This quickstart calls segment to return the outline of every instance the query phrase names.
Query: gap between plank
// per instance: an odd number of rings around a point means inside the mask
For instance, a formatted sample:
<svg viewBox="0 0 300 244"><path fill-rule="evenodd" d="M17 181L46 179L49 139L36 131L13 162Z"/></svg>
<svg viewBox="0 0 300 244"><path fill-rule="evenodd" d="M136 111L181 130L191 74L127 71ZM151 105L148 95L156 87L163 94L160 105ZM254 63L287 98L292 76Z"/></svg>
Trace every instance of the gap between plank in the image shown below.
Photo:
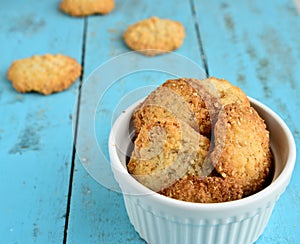
<svg viewBox="0 0 300 244"><path fill-rule="evenodd" d="M198 23L197 14L195 5L194 0L190 0L190 3L192 14L194 21L194 25L197 37L199 48L202 59L204 65L204 69L207 77L209 77L209 71L208 67L207 60L203 46L203 45L200 32L200 27Z"/></svg>
<svg viewBox="0 0 300 244"><path fill-rule="evenodd" d="M65 220L64 231L63 244L67 244L67 239L69 223L70 211L71 205L71 201L73 186L73 179L75 166L76 148L77 138L78 126L80 110L81 92L82 82L83 84L84 70L85 50L87 31L87 18L84 18L84 24L82 42L82 51L81 60L82 72L79 79L79 84L77 100L76 115L73 144L72 153L71 163L70 174L68 192L67 204L66 209Z"/></svg>

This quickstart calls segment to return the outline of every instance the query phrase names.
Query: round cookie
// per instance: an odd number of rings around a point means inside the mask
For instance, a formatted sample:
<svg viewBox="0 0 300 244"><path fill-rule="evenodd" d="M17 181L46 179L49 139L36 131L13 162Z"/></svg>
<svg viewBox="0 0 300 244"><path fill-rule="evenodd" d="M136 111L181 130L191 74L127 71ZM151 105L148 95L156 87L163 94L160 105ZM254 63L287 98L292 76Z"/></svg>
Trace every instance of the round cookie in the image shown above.
<svg viewBox="0 0 300 244"><path fill-rule="evenodd" d="M177 181L171 186L160 191L159 193L166 196L179 200L191 202L202 203L215 203L229 201L237 200L242 198L242 191L240 186L234 182L234 180L230 178L225 179L225 180L219 177L207 177L201 178L197 176L193 175L187 175Z"/></svg>
<svg viewBox="0 0 300 244"><path fill-rule="evenodd" d="M207 154L209 145L210 145L209 139L199 134L187 124L174 118L154 118L148 123L143 125L134 143L134 149L127 167L129 172L140 182L154 191L158 191L169 186L188 173L193 174L201 174L201 167Z"/></svg>
<svg viewBox="0 0 300 244"><path fill-rule="evenodd" d="M178 48L182 45L185 35L185 31L183 25L179 22L167 19L161 19L157 17L153 17L140 21L128 27L123 36L124 40L128 47L149 56L152 56L172 51Z"/></svg>
<svg viewBox="0 0 300 244"><path fill-rule="evenodd" d="M192 108L189 103L187 103L184 97L170 89L168 87L160 86L151 93L144 101L135 111L133 115L133 120L136 134L138 134L140 130L141 126L149 122L153 118L167 118L172 117L185 122L186 123L196 130L198 130L198 123L196 119L195 114L192 110Z"/></svg>
<svg viewBox="0 0 300 244"><path fill-rule="evenodd" d="M46 54L44 55L36 55L29 58L21 59L13 62L10 67L7 73L8 78L12 83L13 87L19 92L29 92L34 91L46 95L50 94L54 92L58 92L66 89L80 76L81 72L81 66L75 59L59 54L54 55L50 54Z"/></svg>
<svg viewBox="0 0 300 244"><path fill-rule="evenodd" d="M163 130L168 139L166 145L184 145L185 151L184 157L177 158L179 148L170 147L166 149L158 142L153 144L164 156L154 157L150 159L138 160L133 159L133 164L129 166L129 172L134 174L141 173L142 177L134 175L142 184L166 196L185 201L206 203L230 201L251 195L260 190L268 183L272 166L272 156L269 143L269 135L264 122L250 104L249 100L242 90L223 79L211 78L201 80L184 78L167 81L150 94L134 113L133 117L137 140L143 143L147 141L145 136L149 134L155 123L163 128L174 128ZM190 153L195 157L194 164L189 164L188 169L182 170L183 165L187 165L185 160ZM135 149L143 148L145 155L150 155L147 146L142 146L135 143ZM179 133L184 127L184 138L183 142ZM200 142L201 151L196 152L195 147ZM202 135L212 136L210 140ZM169 177L175 174L177 177ZM132 156L137 155L134 151ZM135 170L130 169L133 165Z"/></svg>
<svg viewBox="0 0 300 244"><path fill-rule="evenodd" d="M252 107L244 105L240 103L235 103L231 104L227 104L219 113L217 122L214 126L214 137L212 141L214 144L204 163L211 162L215 169L206 177L202 177L196 174L188 174L178 180L172 185L160 191L159 193L179 200L203 203L208 203L230 201L240 199L248 196L260 190L265 186L269 179L272 160L272 157L269 145L269 134L263 121Z"/></svg>
<svg viewBox="0 0 300 244"><path fill-rule="evenodd" d="M243 196L248 196L262 189L266 183L269 177L272 159L269 142L269 133L264 122L257 113L254 108L236 103L225 105L219 114L218 119L213 129L214 131L214 148L209 157L216 170L222 178L233 178L237 184L241 186L243 192Z"/></svg>
<svg viewBox="0 0 300 244"><path fill-rule="evenodd" d="M150 94L141 105L137 109L133 115L134 126L136 133L138 133L142 125L153 116L156 117L167 116L165 117L175 116L187 123L201 134L207 137L210 137L211 129L211 123L214 118L222 107L227 104L238 102L250 106L250 103L247 97L242 91L242 90L223 79L219 79L212 77L202 80L187 78L177 78L179 79L168 80ZM157 108L148 108L153 105L159 106L166 109L157 111Z"/></svg>
<svg viewBox="0 0 300 244"><path fill-rule="evenodd" d="M177 94L182 97L183 97L186 103L190 108L194 115L197 123L197 130L201 134L208 137L210 136L210 130L211 124L209 112L206 106L205 102L201 96L196 90L196 89L189 84L189 79L183 78L178 78L180 79L171 80L167 80L164 84L163 82L162 86L170 89Z"/></svg>
<svg viewBox="0 0 300 244"><path fill-rule="evenodd" d="M211 82L217 91L219 98L221 101L222 106L224 106L228 104L236 103L237 102L250 106L250 104L249 100L246 95L239 87L235 86L226 80L224 79L219 79L214 77L210 77L209 80L210 84Z"/></svg>
<svg viewBox="0 0 300 244"><path fill-rule="evenodd" d="M114 0L62 0L59 6L60 9L64 12L72 16L79 17L86 16L94 14L107 14L111 12L114 9L115 5Z"/></svg>

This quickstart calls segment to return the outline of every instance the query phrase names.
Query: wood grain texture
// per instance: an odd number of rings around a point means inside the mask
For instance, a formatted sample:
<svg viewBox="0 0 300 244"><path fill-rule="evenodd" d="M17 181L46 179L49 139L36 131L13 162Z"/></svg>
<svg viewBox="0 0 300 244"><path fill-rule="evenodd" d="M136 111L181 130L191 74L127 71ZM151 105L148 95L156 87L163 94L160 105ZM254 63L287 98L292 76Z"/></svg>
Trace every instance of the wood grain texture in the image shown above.
<svg viewBox="0 0 300 244"><path fill-rule="evenodd" d="M123 42L122 36L128 25L151 16L157 16L172 19L183 22L188 37L176 52L180 55L186 56L201 67L203 65L194 24L189 1L137 1L132 0L128 1L116 1L116 8L111 14L103 16L92 16L87 19L87 31L84 62L85 66L83 85L89 81L89 75L98 67L121 55L131 51ZM74 179L67 243L81 243L86 240L91 243L143 243L129 222L121 195L110 191L91 178L82 166L80 160L76 157ZM99 145L108 159L107 141L112 122L116 115L122 111L121 107L126 108L127 99L131 101L149 93L151 89L160 84L169 78L174 78L173 75L161 72L149 71L135 72L124 77L118 77L113 84L105 93L97 108L95 118L95 129ZM92 109L86 105L85 99L94 99L95 94L82 94L80 110ZM122 63L110 68L112 73L122 69ZM80 117L82 113L79 113L79 129L84 130L83 122L85 118ZM105 73L99 77L99 85L106 83L104 79L102 84L100 80L106 78ZM82 194L83 189L88 189L88 193ZM93 158L89 151L87 157ZM90 164L85 160L82 164ZM83 142L90 146L90 142Z"/></svg>
<svg viewBox="0 0 300 244"><path fill-rule="evenodd" d="M203 47L205 51L209 74L218 77L224 77L240 87L250 96L256 98L266 104L279 114L286 121L294 136L298 146L300 142L300 119L298 112L300 104L299 93L300 87L299 83L300 77L300 17L293 1L243 1L235 2L211 0L207 1L195 1L194 4L201 32ZM299 159L297 159L293 176L285 194L280 199L276 206L266 230L257 243L297 243L300 239L300 233L298 229L300 222L300 214L299 205L300 191L298 182L299 178Z"/></svg>
<svg viewBox="0 0 300 244"><path fill-rule="evenodd" d="M17 1L1 2L0 14L2 21L0 28L0 176L0 192L1 196L0 207L0 243L61 243L64 236L65 215L67 205L68 185L73 143L71 117L78 87L78 81L67 91L46 97L35 93L19 94L13 89L11 84L6 78L6 71L13 60L28 57L34 54L55 53L60 53L71 56L81 62L81 57L83 21L70 19L58 11L57 7L58 1Z"/></svg>

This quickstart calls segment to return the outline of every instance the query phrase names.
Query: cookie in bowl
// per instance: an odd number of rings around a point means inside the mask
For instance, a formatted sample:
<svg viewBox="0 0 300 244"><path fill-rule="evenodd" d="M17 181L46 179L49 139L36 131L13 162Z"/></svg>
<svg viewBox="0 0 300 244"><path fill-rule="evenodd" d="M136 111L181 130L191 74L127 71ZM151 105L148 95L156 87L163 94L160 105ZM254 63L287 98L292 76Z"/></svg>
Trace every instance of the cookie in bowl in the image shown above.
<svg viewBox="0 0 300 244"><path fill-rule="evenodd" d="M166 196L185 201L204 203L220 202L236 200L250 195L264 188L269 181L272 170L272 157L269 141L269 133L264 122L251 105L246 95L242 90L223 79L219 79L212 77L202 80L183 78L167 81L152 92L134 112L132 117L135 129L136 138L132 155L127 166L129 173L147 187ZM153 136L153 125L155 125L157 135ZM191 171L192 166L198 170ZM155 145L155 151L150 145Z"/></svg>
<svg viewBox="0 0 300 244"><path fill-rule="evenodd" d="M243 183L236 182L237 178L231 177L229 168L223 170L218 166L219 172L213 168L208 176L199 177L205 167L213 162L218 162L216 153L212 156L215 142L211 139L208 151L205 158L213 158L209 160L204 160L202 166L197 169L197 173L191 172L176 181L172 185L157 192L152 190L139 181L134 175L129 173L128 166L128 157L132 156L132 150L128 150L133 144L136 137L132 120L132 116L141 106L145 99L136 102L122 112L112 127L109 139L109 152L113 174L121 189L129 219L134 228L147 243L200 243L204 242L210 244L218 243L225 244L243 243L247 244L254 243L262 234L268 222L277 201L284 192L290 180L295 165L296 153L295 142L290 130L281 118L269 108L260 102L252 98L247 99L249 103L263 121L269 133L269 139L273 158L274 172L269 174L269 182L260 190L246 197L243 189ZM210 118L221 112L220 122L211 120L213 125L220 123L220 128L229 122L239 124L238 120L226 116L231 109L231 103L228 108L221 110L222 99L215 107L208 104ZM222 133L221 140L229 140L232 136L226 137L226 133ZM213 95L219 94L220 90L209 89ZM219 154L223 161L228 155ZM228 173L229 177L224 177L220 173ZM170 112L165 120L170 120ZM152 171L142 172L151 175ZM171 132L167 135L179 134ZM250 122L243 122L245 126ZM222 144L216 143L218 148ZM248 114L253 109L248 109ZM236 129L232 129L229 135ZM240 114L237 109L236 115ZM232 149L228 146L227 151ZM190 129L198 132L200 130Z"/></svg>

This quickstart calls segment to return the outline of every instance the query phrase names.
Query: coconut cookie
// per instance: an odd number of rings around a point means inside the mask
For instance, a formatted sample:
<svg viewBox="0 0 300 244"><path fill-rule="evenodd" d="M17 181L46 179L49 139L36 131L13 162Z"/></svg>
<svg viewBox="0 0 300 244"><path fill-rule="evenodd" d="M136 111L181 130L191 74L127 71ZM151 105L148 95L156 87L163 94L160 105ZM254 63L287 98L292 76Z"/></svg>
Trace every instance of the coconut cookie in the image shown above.
<svg viewBox="0 0 300 244"><path fill-rule="evenodd" d="M140 21L128 27L123 36L124 40L128 47L132 49L140 52L146 55L151 56L157 55L163 53L172 51L178 48L182 45L185 35L185 31L183 25L179 22L167 19L161 19L157 17L153 17Z"/></svg>
<svg viewBox="0 0 300 244"><path fill-rule="evenodd" d="M198 129L198 123L189 103L185 99L184 97L178 94L168 87L160 86L150 94L140 106L133 114L133 120L136 133L137 134L139 133L141 126L150 121L154 118L160 118L175 117L178 119L183 121L189 125L196 130Z"/></svg>
<svg viewBox="0 0 300 244"><path fill-rule="evenodd" d="M200 177L193 175L187 175L177 181L169 187L160 191L159 193L172 198L179 200L191 202L204 203L214 203L230 201L241 199L243 193L240 185L236 184L235 180L231 178L222 179L222 178L214 176L210 177Z"/></svg>
<svg viewBox="0 0 300 244"><path fill-rule="evenodd" d="M236 184L240 185L242 189L244 198L260 190L265 186L270 174L272 159L269 142L269 133L264 122L253 107L244 105L239 103L233 103L225 105L220 112L216 123L213 129L214 131L214 149L209 157L216 170L223 179L230 178L235 180Z"/></svg>
<svg viewBox="0 0 300 244"><path fill-rule="evenodd" d="M78 17L86 16L94 14L107 14L111 12L114 9L115 5L114 0L62 0L59 6L62 11L70 15Z"/></svg>
<svg viewBox="0 0 300 244"><path fill-rule="evenodd" d="M196 174L188 174L174 182L173 184L158 192L169 197L185 201L204 203L209 203L230 201L240 199L255 193L263 188L267 183L269 179L272 160L272 157L269 145L269 133L264 122L259 116L253 107L239 103L227 104L220 112L216 123L214 127L214 146L211 153L207 156L209 162L213 162L214 170L208 177L200 177Z"/></svg>
<svg viewBox="0 0 300 244"><path fill-rule="evenodd" d="M210 143L209 139L199 134L186 123L175 118L168 117L170 118L152 118L150 122L142 126L142 127L134 143L134 149L127 167L129 172L139 181L146 186L155 191L157 191L169 187L175 181L183 177L187 173L201 175L201 166L207 154Z"/></svg>
<svg viewBox="0 0 300 244"><path fill-rule="evenodd" d="M29 58L21 59L13 62L10 67L7 73L7 78L11 81L14 88L19 92L23 93L32 91L48 95L52 93L61 91L67 89L80 76L81 72L81 65L74 59L70 57L59 54L54 55L50 54L46 54L44 55L36 55Z"/></svg>
<svg viewBox="0 0 300 244"><path fill-rule="evenodd" d="M269 133L263 120L251 105L249 100L243 91L226 80L211 77L203 80L184 78L168 80L151 93L133 113L132 118L136 136L133 152L127 166L129 172L140 182L149 188L166 196L185 201L205 203L222 202L236 200L253 194L263 189L269 182L272 169L272 154L270 148Z"/></svg>

